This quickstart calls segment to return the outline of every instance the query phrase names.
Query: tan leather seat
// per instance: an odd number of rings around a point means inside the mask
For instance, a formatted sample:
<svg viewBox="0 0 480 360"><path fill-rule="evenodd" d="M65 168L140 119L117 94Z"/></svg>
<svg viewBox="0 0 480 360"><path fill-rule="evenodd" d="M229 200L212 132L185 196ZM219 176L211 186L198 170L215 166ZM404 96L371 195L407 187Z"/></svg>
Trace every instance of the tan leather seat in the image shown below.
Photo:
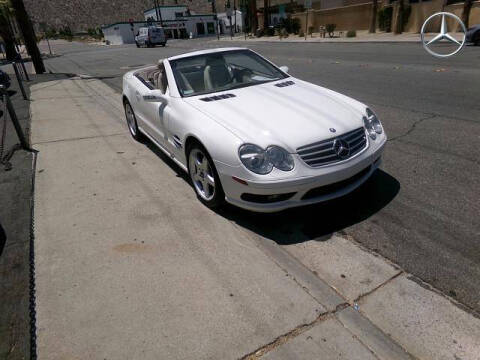
<svg viewBox="0 0 480 360"><path fill-rule="evenodd" d="M207 59L207 64L204 70L204 80L205 90L210 90L227 85L229 83L232 81L232 77L223 57L215 57Z"/></svg>

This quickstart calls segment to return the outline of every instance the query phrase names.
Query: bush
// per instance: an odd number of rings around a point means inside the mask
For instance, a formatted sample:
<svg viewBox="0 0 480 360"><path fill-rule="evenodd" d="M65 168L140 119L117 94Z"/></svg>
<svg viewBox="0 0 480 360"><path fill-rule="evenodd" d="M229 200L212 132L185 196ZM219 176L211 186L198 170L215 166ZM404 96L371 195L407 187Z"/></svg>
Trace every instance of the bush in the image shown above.
<svg viewBox="0 0 480 360"><path fill-rule="evenodd" d="M287 30L283 28L279 30L278 33L280 39L284 38L288 38L289 35L287 31L285 31Z"/></svg>
<svg viewBox="0 0 480 360"><path fill-rule="evenodd" d="M404 30L408 22L411 12L411 6L409 5L407 6L404 7L404 8L402 20L403 24L402 25L402 31Z"/></svg>
<svg viewBox="0 0 480 360"><path fill-rule="evenodd" d="M255 36L258 37L262 37L264 34L264 30L262 29L257 29L255 32Z"/></svg>
<svg viewBox="0 0 480 360"><path fill-rule="evenodd" d="M346 37L350 38L355 37L356 37L356 31L354 30L349 30L346 35Z"/></svg>
<svg viewBox="0 0 480 360"><path fill-rule="evenodd" d="M44 34L45 36L46 37L50 39L56 39L58 35L57 32L57 30L53 27L51 27L46 29Z"/></svg>
<svg viewBox="0 0 480 360"><path fill-rule="evenodd" d="M65 27L59 31L59 37L67 40L70 41L73 39L73 33L69 26L67 26Z"/></svg>
<svg viewBox="0 0 480 360"><path fill-rule="evenodd" d="M387 7L378 11L378 20L379 28L381 31L390 32L392 31L391 27L392 23L393 7Z"/></svg>
<svg viewBox="0 0 480 360"><path fill-rule="evenodd" d="M294 34L298 34L301 24L299 19L297 18L293 18L289 17L287 18L281 18L277 26L275 26L279 29L285 29L286 32L290 34L292 33Z"/></svg>
<svg viewBox="0 0 480 360"><path fill-rule="evenodd" d="M313 26L309 26L308 29L308 35L312 35L314 31L314 27Z"/></svg>
<svg viewBox="0 0 480 360"><path fill-rule="evenodd" d="M266 36L274 36L275 34L275 28L272 26L270 26L266 28L264 34Z"/></svg>
<svg viewBox="0 0 480 360"><path fill-rule="evenodd" d="M336 24L326 24L325 27L326 31L330 37L333 37L336 26Z"/></svg>
<svg viewBox="0 0 480 360"><path fill-rule="evenodd" d="M299 36L300 37L304 37L305 35L303 31L299 31L298 37Z"/></svg>

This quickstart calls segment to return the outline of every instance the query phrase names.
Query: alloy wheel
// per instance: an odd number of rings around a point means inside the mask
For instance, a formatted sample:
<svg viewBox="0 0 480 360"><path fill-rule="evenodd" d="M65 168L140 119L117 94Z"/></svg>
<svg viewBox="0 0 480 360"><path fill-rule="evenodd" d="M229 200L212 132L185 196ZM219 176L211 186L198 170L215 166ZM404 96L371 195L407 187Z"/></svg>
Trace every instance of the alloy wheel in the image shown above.
<svg viewBox="0 0 480 360"><path fill-rule="evenodd" d="M128 126L130 131L133 136L135 136L137 131L136 132L136 128L135 117L133 111L130 105L131 104L125 104L125 112Z"/></svg>
<svg viewBox="0 0 480 360"><path fill-rule="evenodd" d="M206 155L199 149L195 148L190 152L189 157L189 166L191 179L193 183L195 190L200 197L205 200L209 201L213 199L215 195L215 179L214 175L213 170Z"/></svg>

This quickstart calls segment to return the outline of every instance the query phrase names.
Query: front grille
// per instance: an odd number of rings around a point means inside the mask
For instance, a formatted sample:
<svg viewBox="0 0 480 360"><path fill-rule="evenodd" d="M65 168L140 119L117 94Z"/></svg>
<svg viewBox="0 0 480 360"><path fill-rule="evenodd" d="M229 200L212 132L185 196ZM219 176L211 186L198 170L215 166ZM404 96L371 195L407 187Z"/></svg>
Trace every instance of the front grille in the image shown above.
<svg viewBox="0 0 480 360"><path fill-rule="evenodd" d="M353 157L355 155L364 149L367 145L367 141L364 128L362 127L346 133L342 135L318 142L303 146L298 148L297 152L303 161L308 165L312 167L318 167L324 165L333 163ZM334 143L336 139L344 141L348 145L349 153L343 156L339 156L334 149Z"/></svg>
<svg viewBox="0 0 480 360"><path fill-rule="evenodd" d="M310 199L334 193L354 183L359 180L370 172L372 166L369 166L351 177L341 181L312 189L303 195L302 200Z"/></svg>

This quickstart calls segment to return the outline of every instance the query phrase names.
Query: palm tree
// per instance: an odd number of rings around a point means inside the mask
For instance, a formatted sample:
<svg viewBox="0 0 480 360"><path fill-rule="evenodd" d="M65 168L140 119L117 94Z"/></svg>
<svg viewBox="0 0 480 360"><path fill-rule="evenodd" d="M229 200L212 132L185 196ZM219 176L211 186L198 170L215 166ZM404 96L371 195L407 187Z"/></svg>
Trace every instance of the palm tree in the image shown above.
<svg viewBox="0 0 480 360"><path fill-rule="evenodd" d="M378 0L373 0L372 9L371 21L369 31L369 33L375 33L376 31L376 22L377 16Z"/></svg>
<svg viewBox="0 0 480 360"><path fill-rule="evenodd" d="M15 42L14 37L11 31L9 20L9 14L11 13L11 9L9 8L9 4L5 1L0 1L0 35L4 41L5 47L6 57L8 61L13 61L17 58L18 54L15 47Z"/></svg>
<svg viewBox="0 0 480 360"><path fill-rule="evenodd" d="M403 22L404 4L404 0L398 0L398 4L399 4L398 8L396 21L395 34L401 34L403 31Z"/></svg>
<svg viewBox="0 0 480 360"><path fill-rule="evenodd" d="M469 19L471 8L472 8L473 0L465 0L462 14L462 20L466 28L468 29L469 25Z"/></svg>
<svg viewBox="0 0 480 360"><path fill-rule="evenodd" d="M248 0L250 4L250 26L252 34L255 34L258 27L257 11L256 0Z"/></svg>
<svg viewBox="0 0 480 360"><path fill-rule="evenodd" d="M269 2L268 0L264 0L264 29L267 29L269 25L269 16L268 12Z"/></svg>

